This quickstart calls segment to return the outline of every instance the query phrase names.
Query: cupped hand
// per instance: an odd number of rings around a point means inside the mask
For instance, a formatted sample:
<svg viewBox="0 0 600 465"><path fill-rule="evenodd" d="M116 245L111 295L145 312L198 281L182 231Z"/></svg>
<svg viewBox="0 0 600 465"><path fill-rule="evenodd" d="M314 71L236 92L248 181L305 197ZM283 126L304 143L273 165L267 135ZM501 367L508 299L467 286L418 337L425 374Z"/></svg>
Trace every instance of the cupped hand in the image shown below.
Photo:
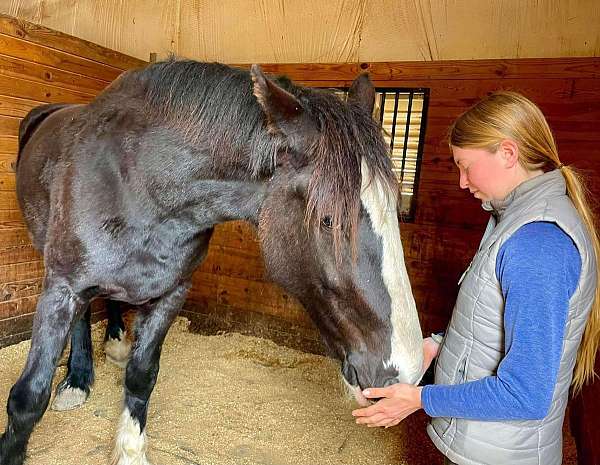
<svg viewBox="0 0 600 465"><path fill-rule="evenodd" d="M383 388L368 388L363 391L363 395L367 398L381 398L378 402L368 407L354 410L352 414L356 419L356 423L360 424L364 424L370 427L378 426L385 427L395 426L408 416L421 408L421 392L422 388L409 384L403 384L399 383Z"/></svg>

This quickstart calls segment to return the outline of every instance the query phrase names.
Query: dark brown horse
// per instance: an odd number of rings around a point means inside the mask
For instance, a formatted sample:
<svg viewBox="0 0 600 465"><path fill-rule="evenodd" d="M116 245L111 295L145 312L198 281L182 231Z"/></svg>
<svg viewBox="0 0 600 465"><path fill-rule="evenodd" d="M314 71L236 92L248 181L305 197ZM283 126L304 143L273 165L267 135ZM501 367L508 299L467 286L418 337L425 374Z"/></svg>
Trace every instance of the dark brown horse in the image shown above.
<svg viewBox="0 0 600 465"><path fill-rule="evenodd" d="M70 333L73 341L66 386L78 379L84 392L92 381L88 309L90 300L102 297L139 306L135 337L124 380L125 399L113 457L115 464L147 464L145 430L148 401L157 378L162 341L185 299L192 273L203 259L215 224L241 218L257 225L265 263L271 278L300 300L310 314L331 354L341 361L343 375L362 403L359 388L400 382L417 383L422 375L422 336L404 264L397 219L397 188L380 128L371 117L375 89L364 74L353 83L346 103L331 93L268 79L256 65L248 72L216 64L171 60L125 73L89 105L48 105L33 110L21 125L16 191L35 247L44 253L46 274L33 325L31 347L23 373L9 393L7 429L0 440L0 465L23 464L28 437L49 403L52 376Z"/></svg>

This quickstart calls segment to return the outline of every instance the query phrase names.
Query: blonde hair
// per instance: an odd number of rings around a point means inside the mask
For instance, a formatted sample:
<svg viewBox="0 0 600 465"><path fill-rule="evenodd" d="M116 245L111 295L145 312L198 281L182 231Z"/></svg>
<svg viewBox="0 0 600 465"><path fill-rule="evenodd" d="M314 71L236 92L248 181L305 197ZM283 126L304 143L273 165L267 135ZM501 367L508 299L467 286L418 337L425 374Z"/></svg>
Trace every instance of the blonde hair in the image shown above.
<svg viewBox="0 0 600 465"><path fill-rule="evenodd" d="M560 169L567 185L567 193L587 228L593 247L596 259L596 263L600 263L600 239L596 230L594 214L590 206L589 195L582 177L573 167L563 165L560 161L555 141L547 121L539 108L532 102L516 92L500 91L492 94L475 105L460 116L450 128L448 139L449 145L461 148L477 148L495 152L503 139L511 139L516 142L519 148L519 162L526 169L530 171L541 169L546 172L555 169ZM600 341L600 274L598 274L595 295L590 314L578 352L572 384L574 393L580 391L584 384L593 380L596 355Z"/></svg>

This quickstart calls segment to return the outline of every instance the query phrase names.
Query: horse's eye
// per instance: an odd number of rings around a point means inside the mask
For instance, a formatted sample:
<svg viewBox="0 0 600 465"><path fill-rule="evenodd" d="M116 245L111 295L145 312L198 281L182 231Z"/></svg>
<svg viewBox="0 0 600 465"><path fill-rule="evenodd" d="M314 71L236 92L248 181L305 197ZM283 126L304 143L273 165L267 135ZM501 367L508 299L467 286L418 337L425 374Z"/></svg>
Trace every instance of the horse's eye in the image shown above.
<svg viewBox="0 0 600 465"><path fill-rule="evenodd" d="M322 227L329 230L333 228L333 222L331 217L329 216L325 216L321 219L321 223Z"/></svg>

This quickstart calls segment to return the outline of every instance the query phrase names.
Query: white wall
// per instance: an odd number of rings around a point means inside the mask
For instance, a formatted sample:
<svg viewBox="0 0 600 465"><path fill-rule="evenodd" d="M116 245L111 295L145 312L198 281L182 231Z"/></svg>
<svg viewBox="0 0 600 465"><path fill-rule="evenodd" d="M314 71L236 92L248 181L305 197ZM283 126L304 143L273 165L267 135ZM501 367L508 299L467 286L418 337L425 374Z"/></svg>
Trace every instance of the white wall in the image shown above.
<svg viewBox="0 0 600 465"><path fill-rule="evenodd" d="M432 60L538 57L600 56L600 0L0 0L0 12L46 26L146 60L152 51L164 56L171 51L189 57L233 63L258 62L334 62Z"/></svg>

